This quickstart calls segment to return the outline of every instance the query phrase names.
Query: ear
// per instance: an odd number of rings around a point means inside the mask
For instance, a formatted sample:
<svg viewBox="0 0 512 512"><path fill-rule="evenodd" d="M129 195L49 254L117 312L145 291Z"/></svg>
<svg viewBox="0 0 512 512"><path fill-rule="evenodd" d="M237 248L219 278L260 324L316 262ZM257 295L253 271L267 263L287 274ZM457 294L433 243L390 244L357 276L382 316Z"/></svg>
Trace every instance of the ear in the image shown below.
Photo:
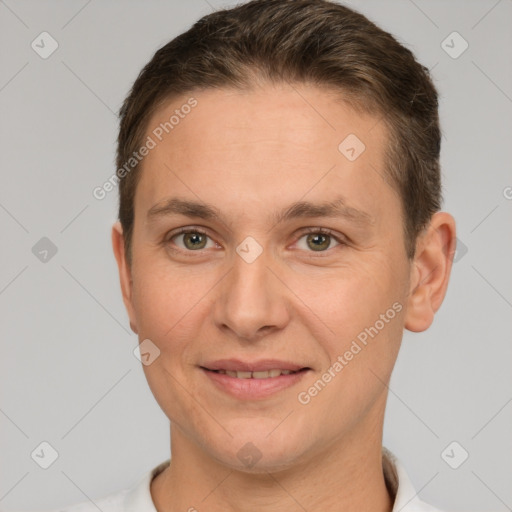
<svg viewBox="0 0 512 512"><path fill-rule="evenodd" d="M134 333L138 334L138 331L135 312L132 299L132 283L131 268L126 260L124 246L124 237L122 227L119 221L112 226L112 241L113 251L117 262L123 299L130 321L130 327Z"/></svg>
<svg viewBox="0 0 512 512"><path fill-rule="evenodd" d="M433 215L429 224L422 235L417 240L415 257L411 266L410 285L409 295L407 301L407 311L405 319L405 328L414 332L420 332L429 328L433 321L435 312L440 308L446 293L456 247L456 230L454 217L445 212L438 212Z"/></svg>

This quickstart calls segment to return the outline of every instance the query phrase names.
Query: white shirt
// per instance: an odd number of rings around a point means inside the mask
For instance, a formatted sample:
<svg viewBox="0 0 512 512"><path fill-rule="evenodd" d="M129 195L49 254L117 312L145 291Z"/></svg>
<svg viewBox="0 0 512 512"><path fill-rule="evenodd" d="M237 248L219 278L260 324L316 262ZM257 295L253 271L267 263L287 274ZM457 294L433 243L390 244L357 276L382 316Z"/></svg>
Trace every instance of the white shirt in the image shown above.
<svg viewBox="0 0 512 512"><path fill-rule="evenodd" d="M98 508L103 512L157 512L151 497L150 486L152 479L166 468L170 462L170 458L154 468L146 474L132 487L96 500L95 503L89 502L82 502L66 508L55 509L47 512L98 512ZM387 449L383 447L383 470L387 486L395 497L392 512L443 512L431 506L421 501L413 487L400 461Z"/></svg>

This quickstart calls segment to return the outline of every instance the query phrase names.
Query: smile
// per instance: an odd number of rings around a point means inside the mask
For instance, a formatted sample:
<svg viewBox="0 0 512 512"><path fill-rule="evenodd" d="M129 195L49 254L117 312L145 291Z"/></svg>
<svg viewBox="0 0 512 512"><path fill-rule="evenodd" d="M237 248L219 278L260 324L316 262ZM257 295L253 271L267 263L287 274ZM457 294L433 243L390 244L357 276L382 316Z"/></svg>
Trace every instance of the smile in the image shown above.
<svg viewBox="0 0 512 512"><path fill-rule="evenodd" d="M271 397L286 389L299 383L311 369L309 368L303 368L298 370L280 369L274 369L258 371L244 371L217 369L216 370L200 367L202 372L213 386L212 388L239 400L259 400Z"/></svg>
<svg viewBox="0 0 512 512"><path fill-rule="evenodd" d="M263 379L279 377L281 375L288 375L302 370L293 371L289 370L281 369L274 369L266 371L237 371L225 370L219 369L221 370L209 370L221 374L225 374L231 377L242 379L248 379L252 378L257 379Z"/></svg>

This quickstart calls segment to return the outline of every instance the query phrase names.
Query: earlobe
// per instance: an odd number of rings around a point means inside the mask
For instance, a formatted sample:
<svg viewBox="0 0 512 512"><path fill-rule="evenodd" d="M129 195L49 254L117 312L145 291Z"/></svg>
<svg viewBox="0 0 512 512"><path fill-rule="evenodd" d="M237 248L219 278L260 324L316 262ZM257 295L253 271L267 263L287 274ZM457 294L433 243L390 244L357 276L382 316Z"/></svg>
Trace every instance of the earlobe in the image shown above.
<svg viewBox="0 0 512 512"><path fill-rule="evenodd" d="M407 311L405 321L405 328L414 332L420 332L426 330L432 324L436 311L440 308L445 296L451 271L453 258L455 252L456 236L455 220L451 215L445 212L438 212L433 215L429 224L424 233L418 238L415 257L411 267L410 289L407 301Z"/></svg>
<svg viewBox="0 0 512 512"><path fill-rule="evenodd" d="M134 333L138 334L138 330L136 320L135 310L133 306L133 284L131 272L131 269L126 260L124 246L124 237L122 227L119 221L112 226L112 235L111 233L113 250L117 263L123 300L128 314L131 328Z"/></svg>

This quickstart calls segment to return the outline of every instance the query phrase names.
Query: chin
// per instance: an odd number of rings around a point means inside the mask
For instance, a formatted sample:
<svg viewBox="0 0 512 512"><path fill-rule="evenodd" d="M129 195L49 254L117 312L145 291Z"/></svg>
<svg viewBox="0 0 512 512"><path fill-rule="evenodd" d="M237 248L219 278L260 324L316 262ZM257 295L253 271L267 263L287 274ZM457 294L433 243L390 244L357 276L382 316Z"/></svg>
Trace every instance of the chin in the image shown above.
<svg viewBox="0 0 512 512"><path fill-rule="evenodd" d="M283 436L275 435L277 422L261 419L255 420L262 424L258 428L248 427L248 423L254 420L236 421L238 428L234 430L228 426L227 431L239 433L230 438L225 435L214 450L209 449L213 457L220 463L234 470L252 474L264 474L288 469L297 464L299 460L303 458L307 440L297 437L288 429L283 429Z"/></svg>
<svg viewBox="0 0 512 512"><path fill-rule="evenodd" d="M220 454L216 457L216 461L230 469L243 473L254 475L268 475L268 473L274 473L287 470L297 465L297 454L276 453L270 450L260 450L253 445L248 444L237 452L231 454L227 458L225 453Z"/></svg>

